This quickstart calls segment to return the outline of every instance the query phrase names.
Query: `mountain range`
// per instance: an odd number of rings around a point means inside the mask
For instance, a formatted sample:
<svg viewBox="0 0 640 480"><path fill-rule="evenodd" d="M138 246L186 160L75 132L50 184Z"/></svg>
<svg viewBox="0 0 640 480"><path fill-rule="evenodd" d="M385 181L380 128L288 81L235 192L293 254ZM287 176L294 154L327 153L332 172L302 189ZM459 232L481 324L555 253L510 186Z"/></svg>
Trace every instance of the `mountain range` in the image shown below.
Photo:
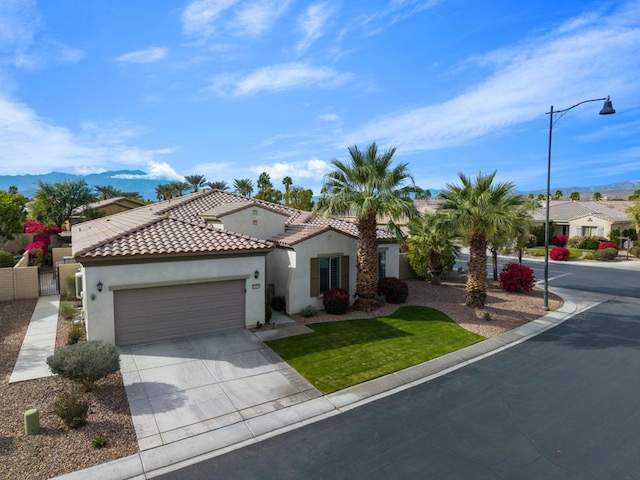
<svg viewBox="0 0 640 480"><path fill-rule="evenodd" d="M0 175L0 190L6 190L11 186L17 187L18 191L28 197L32 197L38 189L39 182L51 183L72 180L84 179L91 189L97 186L110 186L125 192L138 192L145 200L156 200L156 186L168 183L172 180L165 179L149 178L145 172L140 170L120 170L93 174L83 175L55 172L45 174L7 175ZM550 190L552 195L558 190L562 191L566 198L571 192L577 192L586 197L595 192L599 192L604 196L625 200L636 190L640 190L640 181L627 181L616 183L586 187L554 187ZM520 192L525 195L545 193L545 189ZM434 196L440 190L431 190Z"/></svg>

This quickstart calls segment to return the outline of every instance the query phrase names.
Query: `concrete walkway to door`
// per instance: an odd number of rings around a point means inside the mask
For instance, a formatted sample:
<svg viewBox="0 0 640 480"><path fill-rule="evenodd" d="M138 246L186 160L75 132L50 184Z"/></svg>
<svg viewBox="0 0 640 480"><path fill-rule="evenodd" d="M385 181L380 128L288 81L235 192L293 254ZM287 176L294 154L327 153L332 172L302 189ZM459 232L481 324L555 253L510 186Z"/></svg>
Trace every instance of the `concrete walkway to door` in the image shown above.
<svg viewBox="0 0 640 480"><path fill-rule="evenodd" d="M274 418L267 414L305 403L304 408L309 409L309 401L315 399L328 411L333 408L313 386L271 350L254 334L245 330L125 347L121 347L121 371L141 452L153 449L160 454L162 447L175 448L175 441L197 436L205 441L208 435L219 435L223 426L224 435L233 435L233 431L244 434L249 430L255 434L272 429L271 425L260 424ZM317 404L320 414L323 407Z"/></svg>

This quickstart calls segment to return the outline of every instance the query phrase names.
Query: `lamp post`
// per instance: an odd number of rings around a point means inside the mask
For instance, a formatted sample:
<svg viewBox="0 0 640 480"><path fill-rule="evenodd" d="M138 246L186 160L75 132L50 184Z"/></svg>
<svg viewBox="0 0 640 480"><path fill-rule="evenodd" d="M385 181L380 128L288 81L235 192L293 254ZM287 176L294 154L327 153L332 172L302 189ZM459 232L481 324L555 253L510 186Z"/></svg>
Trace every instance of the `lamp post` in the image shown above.
<svg viewBox="0 0 640 480"><path fill-rule="evenodd" d="M543 310L549 311L548 300L548 284L549 244L550 200L550 185L551 163L552 133L554 122L554 114L563 114L555 120L559 120L565 113L582 104L590 102L600 101L604 101L604 105L598 114L603 115L616 114L609 97L582 101L568 108L561 110L554 110L553 106L550 107L550 111L545 113L550 115L548 150L547 175L546 194L546 210L545 233L545 254L544 277L544 285Z"/></svg>

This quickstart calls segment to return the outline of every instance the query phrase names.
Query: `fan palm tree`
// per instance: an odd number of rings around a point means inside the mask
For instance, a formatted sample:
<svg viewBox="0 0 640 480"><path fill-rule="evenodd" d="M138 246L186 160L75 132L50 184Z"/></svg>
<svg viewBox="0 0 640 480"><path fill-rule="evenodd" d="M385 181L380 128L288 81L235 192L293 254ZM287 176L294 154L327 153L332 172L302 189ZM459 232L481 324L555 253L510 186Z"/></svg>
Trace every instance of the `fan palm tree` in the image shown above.
<svg viewBox="0 0 640 480"><path fill-rule="evenodd" d="M469 242L468 280L467 278L465 305L475 308L483 308L486 298L487 254L488 238L497 231L508 228L512 224L515 211L523 205L524 199L515 193L515 185L510 182L492 184L497 171L487 175L481 173L473 180L460 172L459 177L463 186L447 184L447 189L439 194L443 201L440 208L447 216L452 228L464 236Z"/></svg>
<svg viewBox="0 0 640 480"><path fill-rule="evenodd" d="M593 200L596 201L601 201L603 197L601 193L599 192L595 192L593 195Z"/></svg>
<svg viewBox="0 0 640 480"><path fill-rule="evenodd" d="M185 182L174 181L169 183L170 187L173 189L173 193L172 197L175 196L179 197L184 195L185 191L192 187L192 185L186 182Z"/></svg>
<svg viewBox="0 0 640 480"><path fill-rule="evenodd" d="M168 200L174 197L174 190L171 184L163 184L161 185L156 186L156 195L158 200Z"/></svg>
<svg viewBox="0 0 640 480"><path fill-rule="evenodd" d="M562 198L563 194L564 193L560 190L556 190L554 197L555 200L560 200Z"/></svg>
<svg viewBox="0 0 640 480"><path fill-rule="evenodd" d="M574 201L578 201L580 200L580 196L579 192L572 192L569 196L570 200Z"/></svg>
<svg viewBox="0 0 640 480"><path fill-rule="evenodd" d="M99 200L106 200L112 198L123 196L123 192L110 185L105 186L95 186L94 188L98 195Z"/></svg>
<svg viewBox="0 0 640 480"><path fill-rule="evenodd" d="M234 191L236 193L242 195L246 197L250 197L254 190L253 182L249 179L235 179L233 183Z"/></svg>
<svg viewBox="0 0 640 480"><path fill-rule="evenodd" d="M408 223L409 235L407 242L409 249L407 255L411 266L416 270L414 265L422 267L424 271L415 273L430 277L430 282L435 285L440 284L440 277L442 273L448 273L453 267L456 257L461 249L453 243L452 239L457 235L450 231L450 225L446 220L446 216L431 213Z"/></svg>
<svg viewBox="0 0 640 480"><path fill-rule="evenodd" d="M196 175L189 175L184 177L188 185L192 188L194 193L200 191L198 190L206 184L206 179L204 175L194 174Z"/></svg>
<svg viewBox="0 0 640 480"><path fill-rule="evenodd" d="M396 149L392 148L380 154L375 141L362 152L357 146L350 147L348 151L350 157L348 161L332 160L334 170L325 176L321 197L315 205L314 211L325 216L350 214L355 215L358 229L356 293L357 298L353 308L368 311L378 306L377 293L378 268L377 241L377 216L387 216L393 220L404 217L411 219L417 217L418 213L409 194L415 190L414 180L408 169L407 164L391 165L392 159Z"/></svg>
<svg viewBox="0 0 640 480"><path fill-rule="evenodd" d="M223 180L221 181L206 182L204 186L208 186L209 188L223 191L227 191L229 190L229 186L226 181Z"/></svg>
<svg viewBox="0 0 640 480"><path fill-rule="evenodd" d="M290 203L290 188L293 182L290 176L285 176L282 181L282 182L285 187L285 191L284 196L285 204L287 207Z"/></svg>
<svg viewBox="0 0 640 480"><path fill-rule="evenodd" d="M523 204L517 208L513 208L505 207L505 213L509 213L511 217L492 232L489 233L487 238L492 256L493 279L498 281L498 253L503 249L507 247L515 247L518 253L519 263L522 263L522 253L529 240L529 235L531 227L531 214L536 208L536 203L529 200L524 200Z"/></svg>

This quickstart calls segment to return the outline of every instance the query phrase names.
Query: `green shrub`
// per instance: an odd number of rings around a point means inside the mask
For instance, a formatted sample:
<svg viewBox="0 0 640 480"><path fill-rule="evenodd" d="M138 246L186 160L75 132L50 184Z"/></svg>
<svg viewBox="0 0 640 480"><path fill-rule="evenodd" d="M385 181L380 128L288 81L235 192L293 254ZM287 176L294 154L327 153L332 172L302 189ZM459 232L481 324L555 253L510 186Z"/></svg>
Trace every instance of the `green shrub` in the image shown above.
<svg viewBox="0 0 640 480"><path fill-rule="evenodd" d="M326 312L330 314L343 314L348 311L349 303L349 294L344 288L332 288L323 293L323 304Z"/></svg>
<svg viewBox="0 0 640 480"><path fill-rule="evenodd" d="M68 428L73 429L86 425L88 413L90 405L79 392L62 392L56 399L53 405L53 411L65 424Z"/></svg>
<svg viewBox="0 0 640 480"><path fill-rule="evenodd" d="M12 253L4 251L0 251L0 268L7 267L12 267L14 266L16 262L15 261Z"/></svg>
<svg viewBox="0 0 640 480"><path fill-rule="evenodd" d="M492 319L490 312L486 311L483 314L482 318L486 321L491 321Z"/></svg>
<svg viewBox="0 0 640 480"><path fill-rule="evenodd" d="M616 258L618 254L618 250L614 248L604 248L606 249L596 250L592 255L592 259L600 261L610 261Z"/></svg>
<svg viewBox="0 0 640 480"><path fill-rule="evenodd" d="M405 282L395 277L384 277L379 279L378 284L378 295L384 295L387 302L393 304L405 303L408 296L408 284Z"/></svg>
<svg viewBox="0 0 640 480"><path fill-rule="evenodd" d="M302 317L309 318L314 316L318 313L315 307L311 305L309 305L302 308L299 313Z"/></svg>
<svg viewBox="0 0 640 480"><path fill-rule="evenodd" d="M71 328L68 332L67 339L67 345L72 345L77 343L84 338L85 334L84 328L78 324L73 324Z"/></svg>
<svg viewBox="0 0 640 480"><path fill-rule="evenodd" d="M271 306L267 304L266 306L265 304L265 324L268 323L270 323L272 317L273 311L272 307Z"/></svg>
<svg viewBox="0 0 640 480"><path fill-rule="evenodd" d="M73 319L76 313L75 303L68 301L60 301L59 311L61 316L66 319L69 320Z"/></svg>
<svg viewBox="0 0 640 480"><path fill-rule="evenodd" d="M114 345L101 341L87 341L68 346L59 350L53 355L48 357L46 361L52 373L57 374L65 378L81 383L86 392L91 390L96 381L120 369L120 359L118 350Z"/></svg>
<svg viewBox="0 0 640 480"><path fill-rule="evenodd" d="M271 305L274 310L281 311L285 310L286 306L286 302L284 296L275 296L272 300Z"/></svg>
<svg viewBox="0 0 640 480"><path fill-rule="evenodd" d="M103 435L99 435L92 439L91 443L94 448L102 448L106 446L107 442L107 438Z"/></svg>
<svg viewBox="0 0 640 480"><path fill-rule="evenodd" d="M635 246L630 249L629 248L629 253L634 256L636 257L640 257L640 246Z"/></svg>
<svg viewBox="0 0 640 480"><path fill-rule="evenodd" d="M67 299L72 300L70 299L75 299L75 295L76 281L75 276L69 276L65 278L66 294Z"/></svg>

